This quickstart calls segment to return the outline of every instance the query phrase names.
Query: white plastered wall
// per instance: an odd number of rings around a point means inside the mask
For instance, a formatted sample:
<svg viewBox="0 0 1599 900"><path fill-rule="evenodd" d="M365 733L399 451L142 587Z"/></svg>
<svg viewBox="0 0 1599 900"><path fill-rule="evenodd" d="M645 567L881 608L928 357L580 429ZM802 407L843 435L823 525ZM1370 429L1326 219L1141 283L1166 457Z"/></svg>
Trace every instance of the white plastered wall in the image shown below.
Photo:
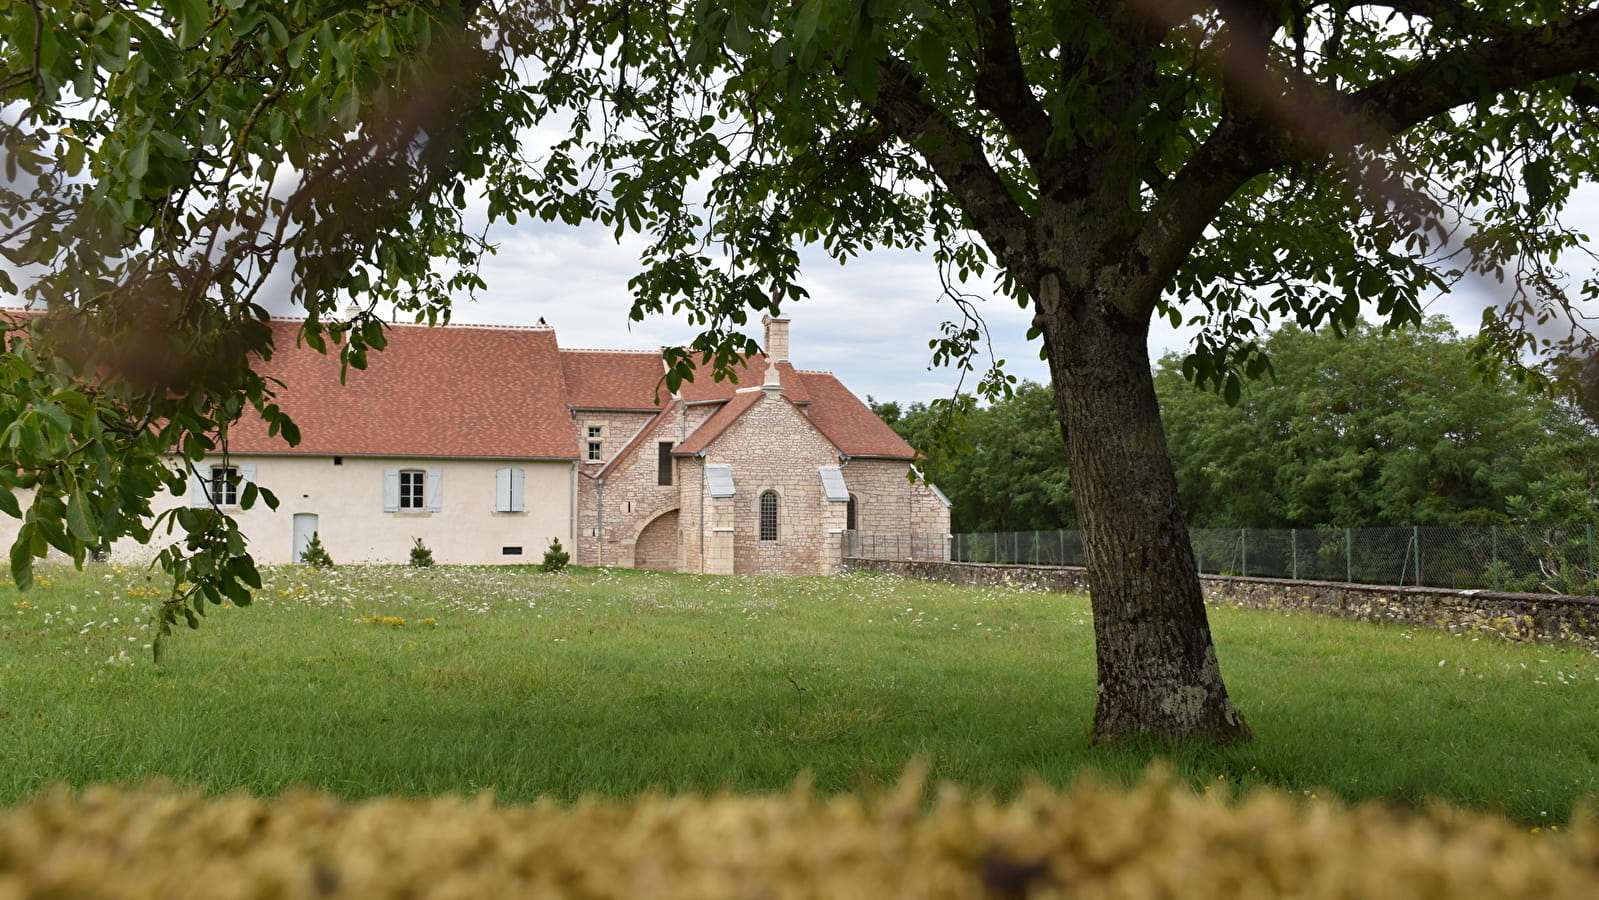
<svg viewBox="0 0 1599 900"><path fill-rule="evenodd" d="M336 466L332 456L279 456L233 455L228 464L242 468L253 465L255 483L277 495L279 507L275 512L259 502L250 511L230 510L249 539L250 551L258 563L277 564L292 562L294 515L316 514L318 535L335 563L407 562L413 538L421 538L439 564L538 563L552 538L559 538L566 549L573 548L572 461L383 458L344 456ZM384 511L384 471L406 469L441 472L441 503L438 512ZM523 512L496 512L496 472L509 466L523 470ZM188 497L159 496L156 511L189 503ZM114 547L114 556L130 556L140 548ZM207 459L198 466L202 473L221 461ZM521 547L521 555L505 555L505 547Z"/></svg>

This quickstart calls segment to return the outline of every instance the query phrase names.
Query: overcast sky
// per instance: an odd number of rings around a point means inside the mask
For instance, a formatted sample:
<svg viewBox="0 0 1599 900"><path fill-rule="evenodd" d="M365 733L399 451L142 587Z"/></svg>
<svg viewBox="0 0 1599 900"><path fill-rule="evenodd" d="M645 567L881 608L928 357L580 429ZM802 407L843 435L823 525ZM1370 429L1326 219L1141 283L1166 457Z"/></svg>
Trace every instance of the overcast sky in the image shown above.
<svg viewBox="0 0 1599 900"><path fill-rule="evenodd" d="M949 369L929 370L929 341L939 336L939 323L958 313L940 295L936 269L930 258L913 252L878 250L838 266L819 252L806 255L802 281L811 296L782 310L791 321L791 358L798 367L832 371L860 396L871 395L879 400L926 401L952 393L959 375ZM500 247L482 271L489 288L475 301L459 303L453 314L456 323L533 325L541 317L554 327L561 346L571 348L648 349L689 341L696 332L686 322L663 316L630 323L627 282L638 270L639 238L625 237L619 245L608 228L538 223L503 229L489 236ZM1030 315L1014 302L981 285L967 285L973 293L990 297L981 308L993 336L995 354L1015 376L1047 383L1047 367L1039 358L1039 343L1025 341ZM1428 312L1448 315L1462 332L1474 333L1486 305L1502 301L1509 288L1479 280L1431 302ZM1190 332L1176 332L1164 320L1152 326L1151 358L1187 348ZM1599 203L1585 202L1571 219L1592 218ZM761 328L757 316L745 331L760 340Z"/></svg>

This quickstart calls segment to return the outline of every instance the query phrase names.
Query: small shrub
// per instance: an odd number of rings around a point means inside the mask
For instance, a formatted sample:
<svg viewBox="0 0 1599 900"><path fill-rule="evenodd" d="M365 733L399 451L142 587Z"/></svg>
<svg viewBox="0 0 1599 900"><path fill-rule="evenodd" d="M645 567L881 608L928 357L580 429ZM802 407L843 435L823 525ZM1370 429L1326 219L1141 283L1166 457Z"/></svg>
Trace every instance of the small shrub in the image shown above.
<svg viewBox="0 0 1599 900"><path fill-rule="evenodd" d="M562 547L558 538L552 538L550 545L545 553L539 571L546 573L558 572L566 568L570 560L570 555Z"/></svg>
<svg viewBox="0 0 1599 900"><path fill-rule="evenodd" d="M426 547L420 538L413 538L414 546L410 549L409 564L414 567L425 568L433 567L435 563L431 550Z"/></svg>
<svg viewBox="0 0 1599 900"><path fill-rule="evenodd" d="M301 555L301 562L318 569L333 568L334 562L326 549L320 540L318 532L313 532L306 547Z"/></svg>

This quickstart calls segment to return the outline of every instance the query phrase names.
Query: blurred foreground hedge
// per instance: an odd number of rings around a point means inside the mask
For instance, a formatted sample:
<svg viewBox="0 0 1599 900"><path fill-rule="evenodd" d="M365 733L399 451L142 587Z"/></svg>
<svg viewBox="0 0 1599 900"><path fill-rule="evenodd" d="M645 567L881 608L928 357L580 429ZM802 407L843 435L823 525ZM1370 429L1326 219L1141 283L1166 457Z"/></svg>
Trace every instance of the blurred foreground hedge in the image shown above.
<svg viewBox="0 0 1599 900"><path fill-rule="evenodd" d="M946 790L928 805L914 776L883 798L818 797L802 787L783 795L670 798L499 806L486 799L384 799L352 804L305 791L270 802L243 796L212 798L165 788L57 791L0 813L0 898L576 897L881 898L896 897L1271 898L1590 898L1599 895L1599 829L1581 820L1568 831L1536 833L1485 814L1439 808L1418 815L1369 805L1351 809L1262 792L1234 803L1153 777L1131 791L1085 782L1065 793L1039 788L1006 805Z"/></svg>

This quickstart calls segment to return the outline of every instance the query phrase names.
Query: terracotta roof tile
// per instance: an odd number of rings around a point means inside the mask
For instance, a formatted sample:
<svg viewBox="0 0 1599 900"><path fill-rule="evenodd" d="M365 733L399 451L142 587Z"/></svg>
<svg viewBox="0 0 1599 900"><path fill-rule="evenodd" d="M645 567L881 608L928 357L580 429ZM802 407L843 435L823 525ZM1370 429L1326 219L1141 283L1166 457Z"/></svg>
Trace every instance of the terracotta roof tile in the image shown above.
<svg viewBox="0 0 1599 900"><path fill-rule="evenodd" d="M732 398L714 413L680 444L673 451L674 455L692 455L702 452L735 422L763 396L763 392L758 389L734 394Z"/></svg>
<svg viewBox="0 0 1599 900"><path fill-rule="evenodd" d="M388 329L388 348L370 355L368 370L349 370L346 384L340 386L338 354L324 355L297 343L298 320L274 321L276 348L271 360L261 364L261 372L284 382L277 401L301 429L302 442L292 449L279 438L268 436L263 422L251 415L230 432L231 451L394 456L576 459L577 452L555 334L552 330L458 326L394 326Z"/></svg>
<svg viewBox="0 0 1599 900"><path fill-rule="evenodd" d="M915 450L831 373L806 371L798 373L798 380L803 382L813 402L803 410L814 426L845 455L914 459Z"/></svg>
<svg viewBox="0 0 1599 900"><path fill-rule="evenodd" d="M562 349L560 355L567 392L565 402L572 407L592 409L657 409L671 399L663 381L664 365L659 353L638 351L570 350Z"/></svg>
<svg viewBox="0 0 1599 900"><path fill-rule="evenodd" d="M720 399L731 399L741 388L758 387L764 382L768 359L763 354L751 357L732 370L737 379L736 383L730 380L715 381L708 369L698 370L696 380L682 385L678 394L687 402L697 402ZM779 363L779 377L786 395L794 403L803 405L811 399L802 380L791 363Z"/></svg>

